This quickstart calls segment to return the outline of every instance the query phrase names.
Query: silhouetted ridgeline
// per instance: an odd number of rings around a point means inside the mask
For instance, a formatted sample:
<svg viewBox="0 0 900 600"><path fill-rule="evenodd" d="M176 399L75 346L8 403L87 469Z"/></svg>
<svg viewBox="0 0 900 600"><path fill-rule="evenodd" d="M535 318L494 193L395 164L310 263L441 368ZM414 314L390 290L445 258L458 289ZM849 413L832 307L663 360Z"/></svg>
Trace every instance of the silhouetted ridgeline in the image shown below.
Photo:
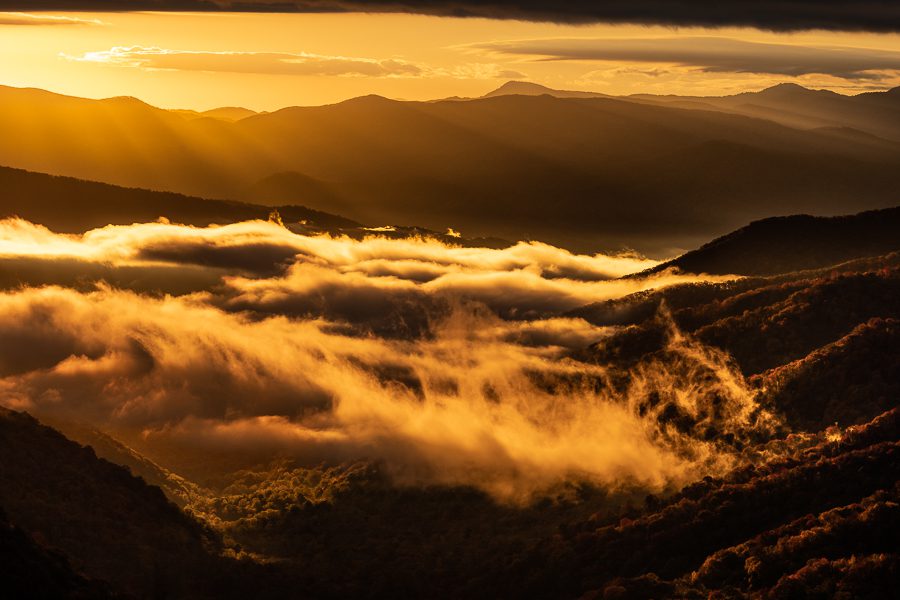
<svg viewBox="0 0 900 600"><path fill-rule="evenodd" d="M111 224L129 224L137 222L152 222L163 216L174 222L202 226L256 219L267 219L273 207L223 200L212 200L173 193L123 187L65 177L61 177L4 167L0 167L0 217L16 216L45 226L56 232L81 232ZM314 226L325 228L359 227L358 223L345 218L300 206L280 206L276 208L285 222L294 223L303 220Z"/></svg>
<svg viewBox="0 0 900 600"><path fill-rule="evenodd" d="M172 191L203 197L240 199L268 205L298 204L372 224L417 225L440 231L449 226L470 235L536 239L584 251L628 246L661 256L763 216L794 213L839 214L894 205L900 179L898 142L868 133L896 131L898 94L880 93L870 97L836 98L841 108L822 120L817 93L792 95L790 112L810 118L788 123L777 119L785 110L745 114L748 98L720 105L690 101L688 107L662 99L506 94L461 101L405 102L370 95L320 107L292 107L231 122L209 118L187 118L128 97L97 100L69 97L38 90L0 87L0 164L121 185ZM785 95L777 90L753 98L773 102Z"/></svg>
<svg viewBox="0 0 900 600"><path fill-rule="evenodd" d="M900 88L877 92L863 93L852 96L843 95L829 90L813 90L791 83L782 83L758 92L749 92L723 97L695 97L661 96L638 94L630 98L656 102L669 103L678 106L691 106L697 109L716 109L775 121L789 126L830 132L839 135L843 134L857 142L868 138L873 142L884 140L900 141Z"/></svg>
<svg viewBox="0 0 900 600"><path fill-rule="evenodd" d="M792 127L804 129L817 129L844 136L857 142L867 139L876 144L888 140L900 141L900 87L884 91L864 93L850 96L827 90L808 89L793 83L783 83L755 92L746 92L728 96L691 96L636 94L624 97L629 100L696 110L716 110L770 120ZM530 82L509 81L483 97L492 97L510 95L538 96L546 95L558 98L615 98L605 94L591 92L558 90Z"/></svg>
<svg viewBox="0 0 900 600"><path fill-rule="evenodd" d="M44 226L56 232L77 233L108 225L125 225L141 222L151 222L163 217L175 223L203 226L257 219L267 220L275 209L285 226L299 233L314 234L325 232L360 239L376 232L355 221L336 215L293 204L289 205L266 206L237 201L200 198L173 193L122 187L101 183L26 171L0 166L0 218L19 217ZM415 226L378 228L377 235L391 238L430 237L459 245L498 248L509 246L511 242L495 237L479 238L450 236L444 231L437 231ZM286 180L291 183L285 199L303 197L292 174L283 174L265 185L276 186Z"/></svg>
<svg viewBox="0 0 900 600"><path fill-rule="evenodd" d="M801 215L763 219L712 241L671 261L654 268L649 272L658 272L674 266L691 273L755 275L770 275L825 267L858 258L886 254L900 249L900 207L835 217L819 217Z"/></svg>

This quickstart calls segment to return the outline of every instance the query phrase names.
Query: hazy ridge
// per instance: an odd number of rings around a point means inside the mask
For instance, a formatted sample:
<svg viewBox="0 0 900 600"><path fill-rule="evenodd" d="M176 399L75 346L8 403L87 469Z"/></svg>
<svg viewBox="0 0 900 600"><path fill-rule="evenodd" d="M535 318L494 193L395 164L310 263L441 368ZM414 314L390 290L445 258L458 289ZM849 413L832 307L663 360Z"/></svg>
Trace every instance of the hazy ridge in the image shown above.
<svg viewBox="0 0 900 600"><path fill-rule="evenodd" d="M663 99L576 97L500 93L487 98L430 102L403 102L370 96L322 107L292 107L231 122L217 119L192 119L127 98L84 100L37 90L0 89L0 123L8 134L0 145L0 164L79 178L215 198L234 198L266 204L300 204L367 223L462 229L467 235L540 239L582 250L633 247L659 255L693 245L757 218L791 213L840 214L896 204L898 142L896 137L897 93L887 92L848 97L787 87L732 98L693 100L689 109ZM775 112L761 114L745 109L761 102ZM785 120L788 108L808 121Z"/></svg>

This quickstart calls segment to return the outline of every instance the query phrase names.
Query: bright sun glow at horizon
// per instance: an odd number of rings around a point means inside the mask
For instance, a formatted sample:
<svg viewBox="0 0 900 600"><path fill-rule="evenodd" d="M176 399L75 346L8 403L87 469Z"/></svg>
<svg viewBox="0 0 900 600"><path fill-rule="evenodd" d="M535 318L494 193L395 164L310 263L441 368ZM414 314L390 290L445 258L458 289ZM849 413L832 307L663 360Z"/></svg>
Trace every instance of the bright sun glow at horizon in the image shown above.
<svg viewBox="0 0 900 600"><path fill-rule="evenodd" d="M159 107L201 110L233 105L258 110L275 110L286 106L327 104L370 93L398 99L427 100L456 96L481 96L509 80L526 80L556 88L593 91L618 95L637 93L719 95L755 90L786 81L850 94L900 85L900 35L890 34L804 32L788 34L736 28L715 29L609 25L570 25L388 14L72 13L0 13L0 61L4 64L0 85L41 88L64 94L95 98L132 95ZM567 54L571 45L605 44L601 49L587 47L586 55ZM666 54L691 48L688 59ZM616 58L597 59L613 45ZM804 49L814 49L815 59L803 54Z"/></svg>

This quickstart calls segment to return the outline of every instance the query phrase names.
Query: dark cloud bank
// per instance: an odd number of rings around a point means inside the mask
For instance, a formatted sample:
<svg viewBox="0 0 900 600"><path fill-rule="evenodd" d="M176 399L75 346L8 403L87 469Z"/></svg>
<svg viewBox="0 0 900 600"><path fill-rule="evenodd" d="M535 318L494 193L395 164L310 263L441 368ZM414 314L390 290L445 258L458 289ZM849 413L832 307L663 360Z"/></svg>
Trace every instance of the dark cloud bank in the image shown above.
<svg viewBox="0 0 900 600"><path fill-rule="evenodd" d="M700 69L707 72L761 73L794 77L811 74L825 74L852 80L879 78L878 71L892 71L900 69L900 52L869 49L832 47L822 48L770 43L761 43L718 37L673 37L656 39L545 39L502 41L477 44L478 48L509 55L540 57L549 60L620 61L652 63L672 63Z"/></svg>
<svg viewBox="0 0 900 600"><path fill-rule="evenodd" d="M401 2L363 1L277 1L135 0L38 0L30 3L20 0L0 0L0 10L75 10L114 11L131 10L293 12L334 12L351 11L400 12L465 17L480 17L570 23L609 22L680 26L744 26L783 31L811 29L856 30L887 32L900 30L900 6L892 0L861 2L816 0L773 1L733 0L723 2L644 0L629 2L580 0L567 2L494 0L490 2L416 0Z"/></svg>

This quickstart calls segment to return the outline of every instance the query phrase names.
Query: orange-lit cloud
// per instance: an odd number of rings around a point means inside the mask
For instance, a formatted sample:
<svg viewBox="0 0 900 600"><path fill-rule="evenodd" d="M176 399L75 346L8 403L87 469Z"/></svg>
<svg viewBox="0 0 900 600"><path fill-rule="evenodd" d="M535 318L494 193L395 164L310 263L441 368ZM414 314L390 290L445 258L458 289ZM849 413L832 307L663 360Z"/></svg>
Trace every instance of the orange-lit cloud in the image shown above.
<svg viewBox="0 0 900 600"><path fill-rule="evenodd" d="M19 273L20 281L0 293L0 394L5 405L63 419L75 419L112 432L175 468L208 452L231 455L236 464L252 464L285 455L306 464L370 459L383 461L398 481L476 485L504 499L517 499L575 477L613 488L635 486L655 491L732 464L729 452L691 432L671 430L644 401L657 389L700 420L718 414L717 428L735 434L758 425L758 411L751 393L724 356L673 333L667 362L640 367L624 390L608 381L607 367L575 360L573 353L611 334L611 330L560 314L571 307L658 286L705 279L668 273L652 278L615 279L656 263L641 258L576 255L544 244L524 243L501 250L456 247L432 240L349 239L298 235L275 223L251 222L202 229L157 222L99 229L80 235L60 235L18 219L0 222L0 264ZM167 269L187 285L176 295L147 293L140 270ZM118 276L126 291L95 281ZM702 406L713 399L722 406L711 412ZM400 324L419 318L420 326L403 329ZM81 265L75 284L68 280L75 265Z"/></svg>
<svg viewBox="0 0 900 600"><path fill-rule="evenodd" d="M78 235L59 235L16 218L0 222L0 257L21 258L69 259L131 267L169 265L202 266L220 269L223 277L214 302L222 308L299 316L316 315L354 322L381 315L396 317L405 310L425 318L418 309L439 310L439 305L460 301L478 302L505 316L519 318L554 315L593 302L667 285L697 281L697 276L667 272L643 278L619 279L623 276L656 266L659 262L636 256L580 255L540 242L522 242L504 249L458 247L428 239L392 239L374 236L359 240L343 237L298 235L275 223L256 221L204 228L161 223L111 226Z"/></svg>
<svg viewBox="0 0 900 600"><path fill-rule="evenodd" d="M591 281L615 278L654 267L659 262L636 255L582 255L539 242L522 242L504 249L476 248L451 245L427 238L392 239L373 235L362 240L324 235L313 236L298 234L274 222L250 221L219 226L197 227L161 222L107 227L91 230L83 234L56 234L45 227L15 218L0 220L0 256L38 255L124 262L148 257L166 260L162 255L169 254L173 262L190 262L192 247L202 247L213 251L239 247L251 253L260 246L279 247L303 259L340 269L349 268L377 275L380 269L393 262L414 261L442 271L457 267L485 271L532 269L553 278L562 277Z"/></svg>
<svg viewBox="0 0 900 600"><path fill-rule="evenodd" d="M0 84L41 88L84 97L134 96L159 107L203 109L236 105L270 112L287 106L328 104L367 94L414 100L480 96L497 87L494 79L529 79L552 88L599 91L615 95L639 93L719 95L758 90L784 81L787 75L704 71L697 66L681 67L669 62L538 60L529 55L496 53L489 48L493 42L577 39L625 40L714 37L777 46L806 48L826 56L833 47L897 52L897 34L808 31L786 35L750 29L697 27L676 31L662 26L549 24L530 21L442 18L404 14L323 13L272 14L264 13L220 14L198 13L121 12L92 14L80 12L62 16L110 23L108 27L8 27L0 41L0 62L4 62L4 79ZM814 73L790 78L809 87L858 92L893 87L900 82L886 71L884 79L848 79ZM422 69L418 75L383 75L325 74L339 67L342 56L354 62L349 68L368 72ZM119 65L165 61L166 68L107 68L116 59ZM141 49L195 53L200 56L140 56ZM114 49L136 48L138 54L115 56ZM304 56L309 59L305 68L288 62ZM67 60L59 57L83 58L93 54L99 60ZM378 65L384 61L398 61L399 65ZM652 78L633 69L658 74ZM315 75L300 75L315 68Z"/></svg>
<svg viewBox="0 0 900 600"><path fill-rule="evenodd" d="M430 340L400 341L348 337L329 332L322 322L274 318L258 321L224 313L187 298L148 299L131 293L105 290L84 294L56 287L0 293L0 339L16 352L0 352L4 404L59 418L78 419L115 432L152 454L174 446L183 454L232 451L250 463L285 453L307 464L364 459L383 459L399 480L477 485L503 498L514 498L575 477L614 487L633 484L657 491L731 462L714 444L674 430L657 419L642 403L655 390L670 395L684 413L717 414L715 426L737 434L754 423L752 394L719 356L683 340L673 340L671 365L649 365L633 374L632 385L623 395L603 388L604 368L563 359L541 347L519 345L487 334L493 319L461 313ZM716 398L718 411L709 411L703 398ZM561 382L549 388L541 379Z"/></svg>
<svg viewBox="0 0 900 600"><path fill-rule="evenodd" d="M149 69L290 75L362 76L377 77L412 77L424 75L426 69L422 66L399 59L378 59L320 55L307 53L244 52L222 51L215 52L203 51L189 51L137 46L125 47L118 46L104 51L88 52L78 57L66 57L73 60Z"/></svg>
<svg viewBox="0 0 900 600"><path fill-rule="evenodd" d="M71 16L62 16L16 12L0 12L0 26L47 26L70 25L103 25L104 23L98 19L82 18Z"/></svg>
<svg viewBox="0 0 900 600"><path fill-rule="evenodd" d="M105 64L151 70L178 71L196 71L272 75L317 76L393 77L400 78L423 77L459 78L470 79L519 78L526 76L520 71L502 68L496 64L484 63L468 63L439 68L398 58L380 59L323 55L303 52L297 53L218 51L191 51L139 46L124 47L118 46L108 50L88 52L78 56L62 55L71 61Z"/></svg>

